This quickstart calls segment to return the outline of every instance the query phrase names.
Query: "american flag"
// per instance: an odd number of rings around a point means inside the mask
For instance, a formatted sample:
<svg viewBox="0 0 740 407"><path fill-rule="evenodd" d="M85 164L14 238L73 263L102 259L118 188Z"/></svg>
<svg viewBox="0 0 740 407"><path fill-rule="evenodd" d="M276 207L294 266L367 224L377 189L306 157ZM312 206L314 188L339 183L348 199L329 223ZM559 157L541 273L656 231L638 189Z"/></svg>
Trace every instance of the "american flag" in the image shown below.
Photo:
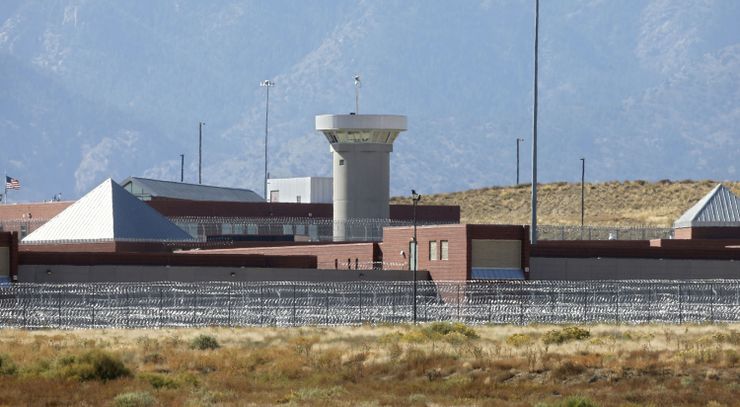
<svg viewBox="0 0 740 407"><path fill-rule="evenodd" d="M14 178L6 176L6 180L5 187L7 189L20 189L21 185L20 186L20 181Z"/></svg>

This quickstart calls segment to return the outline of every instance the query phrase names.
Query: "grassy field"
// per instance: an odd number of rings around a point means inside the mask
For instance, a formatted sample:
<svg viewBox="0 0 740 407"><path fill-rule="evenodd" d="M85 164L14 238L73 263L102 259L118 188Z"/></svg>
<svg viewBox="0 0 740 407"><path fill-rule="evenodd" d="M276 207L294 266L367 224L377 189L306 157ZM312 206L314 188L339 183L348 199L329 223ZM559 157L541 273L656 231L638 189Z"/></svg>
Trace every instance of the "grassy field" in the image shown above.
<svg viewBox="0 0 740 407"><path fill-rule="evenodd" d="M674 182L665 180L657 182L633 181L598 183L586 183L585 188L585 223L591 225L618 226L653 226L670 227L677 218L719 183L715 181L682 181ZM531 189L529 185L494 187L445 194L425 195L419 204L461 205L461 221L465 223L483 223L528 224L530 219L530 199ZM540 224L557 225L580 225L580 199L581 188L579 183L552 183L539 185L538 194L538 218ZM724 185L740 196L740 182L723 182ZM391 203L410 203L410 197L393 197Z"/></svg>
<svg viewBox="0 0 740 407"><path fill-rule="evenodd" d="M423 406L458 405L491 406L737 406L740 392L740 325L592 325L576 327L550 326L468 326L446 323L415 326L401 325L346 327L126 330L30 331L4 329L0 337L0 406L68 406L234 406L257 405Z"/></svg>

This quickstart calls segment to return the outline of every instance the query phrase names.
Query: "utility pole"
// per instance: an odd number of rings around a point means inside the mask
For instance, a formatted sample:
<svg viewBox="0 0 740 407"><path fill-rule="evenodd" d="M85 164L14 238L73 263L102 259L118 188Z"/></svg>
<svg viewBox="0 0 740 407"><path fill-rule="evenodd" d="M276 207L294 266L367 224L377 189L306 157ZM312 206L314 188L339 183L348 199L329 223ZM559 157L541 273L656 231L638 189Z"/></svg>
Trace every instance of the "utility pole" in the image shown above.
<svg viewBox="0 0 740 407"><path fill-rule="evenodd" d="M520 183L519 171L520 167L520 142L524 142L524 139L518 138L516 140L516 185L518 186Z"/></svg>
<svg viewBox="0 0 740 407"><path fill-rule="evenodd" d="M266 88L266 97L265 120L265 126L264 149L264 190L263 195L266 202L268 200L267 191L268 167L268 131L269 109L269 91L270 87L276 86L274 82L269 80L264 80L260 82L259 86Z"/></svg>
<svg viewBox="0 0 740 407"><path fill-rule="evenodd" d="M358 74L354 76L355 93L355 97L356 105L355 114L359 114L359 88L360 90L362 84L361 83L360 75Z"/></svg>
<svg viewBox="0 0 740 407"><path fill-rule="evenodd" d="M413 254L413 322L417 323L417 279L418 257L417 228L416 210L418 203L422 197L421 195L417 194L415 190L412 190L413 216L413 234L412 238Z"/></svg>
<svg viewBox="0 0 740 407"><path fill-rule="evenodd" d="M181 160L181 177L180 181L181 183L184 182L184 154L180 154Z"/></svg>
<svg viewBox="0 0 740 407"><path fill-rule="evenodd" d="M531 204L532 210L530 236L531 245L535 245L537 241L537 117L538 95L538 31L539 9L539 0L535 0L534 55L534 93L533 116L533 130L532 153L532 181Z"/></svg>
<svg viewBox="0 0 740 407"><path fill-rule="evenodd" d="M580 158L582 164L581 179L581 237L583 237L585 206L585 158Z"/></svg>
<svg viewBox="0 0 740 407"><path fill-rule="evenodd" d="M199 122L199 143L198 164L198 183L202 185L202 127L206 124L203 122Z"/></svg>

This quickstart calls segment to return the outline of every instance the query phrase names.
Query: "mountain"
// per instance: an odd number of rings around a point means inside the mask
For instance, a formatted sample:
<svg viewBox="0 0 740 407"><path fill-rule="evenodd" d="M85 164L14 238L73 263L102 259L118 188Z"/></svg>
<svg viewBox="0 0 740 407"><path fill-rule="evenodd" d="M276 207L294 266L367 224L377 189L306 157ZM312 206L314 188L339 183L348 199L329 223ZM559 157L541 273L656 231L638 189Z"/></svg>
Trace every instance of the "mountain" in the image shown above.
<svg viewBox="0 0 740 407"><path fill-rule="evenodd" d="M271 78L278 85L270 90L269 166L272 177L331 175L330 157L325 140L313 130L313 115L354 111L353 74L361 74L360 113L408 114L409 130L398 138L392 156L392 193L401 194L413 189L433 193L514 183L516 137L522 138L521 179L530 177L534 2L528 0L440 1L260 1L254 0L133 2L69 0L27 1L7 0L0 9L0 159L8 174L22 181L22 190L10 192L10 201L47 199L60 191L65 198L77 198L107 177L144 176L179 180L180 153L186 156L186 181L197 181L198 121L204 121L203 183L250 188L262 193L265 94L258 81ZM540 11L539 180L545 182L580 178L580 157L586 157L588 180L706 178L737 181L740 169L740 39L740 3L720 0L620 2L586 1L542 2Z"/></svg>

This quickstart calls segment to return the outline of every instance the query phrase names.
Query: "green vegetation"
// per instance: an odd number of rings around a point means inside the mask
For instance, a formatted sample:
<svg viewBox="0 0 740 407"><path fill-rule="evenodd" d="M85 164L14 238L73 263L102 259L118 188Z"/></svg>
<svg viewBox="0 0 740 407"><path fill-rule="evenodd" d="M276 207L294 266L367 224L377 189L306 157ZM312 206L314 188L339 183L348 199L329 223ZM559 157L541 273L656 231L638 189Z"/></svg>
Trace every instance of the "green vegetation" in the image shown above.
<svg viewBox="0 0 740 407"><path fill-rule="evenodd" d="M571 341L586 339L590 337L590 333L588 330L573 326L549 331L543 336L542 341L546 344L560 344Z"/></svg>
<svg viewBox="0 0 740 407"><path fill-rule="evenodd" d="M202 334L198 336L191 341L190 346L192 349L205 350L211 350L218 349L220 346L218 342L214 337L207 335Z"/></svg>
<svg viewBox="0 0 740 407"><path fill-rule="evenodd" d="M740 373L740 345L737 340L740 325L595 325L566 327L547 325L517 326L468 326L454 321L414 325L277 328L273 327L134 330L29 331L8 329L3 331L4 350L0 365L5 373L0 376L0 405L201 406L283 405L318 406L413 406L452 405L544 407L583 406L736 406Z"/></svg>

